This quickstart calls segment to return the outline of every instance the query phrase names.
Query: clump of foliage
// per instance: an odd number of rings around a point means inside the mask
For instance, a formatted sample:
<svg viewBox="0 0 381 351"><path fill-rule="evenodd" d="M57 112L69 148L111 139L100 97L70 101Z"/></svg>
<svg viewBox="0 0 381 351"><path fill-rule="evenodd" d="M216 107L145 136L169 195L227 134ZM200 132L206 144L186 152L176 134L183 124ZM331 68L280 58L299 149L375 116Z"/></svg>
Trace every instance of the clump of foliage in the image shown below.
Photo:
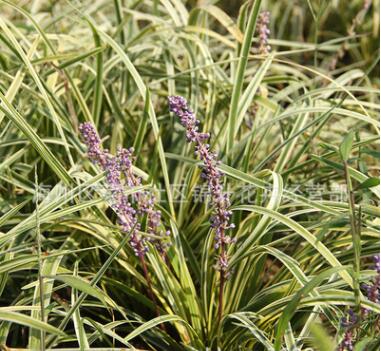
<svg viewBox="0 0 381 351"><path fill-rule="evenodd" d="M378 1L330 1L184 1L176 0L20 1L0 0L0 346L39 350L66 348L73 350L304 350L377 350L379 342L379 107Z"/></svg>

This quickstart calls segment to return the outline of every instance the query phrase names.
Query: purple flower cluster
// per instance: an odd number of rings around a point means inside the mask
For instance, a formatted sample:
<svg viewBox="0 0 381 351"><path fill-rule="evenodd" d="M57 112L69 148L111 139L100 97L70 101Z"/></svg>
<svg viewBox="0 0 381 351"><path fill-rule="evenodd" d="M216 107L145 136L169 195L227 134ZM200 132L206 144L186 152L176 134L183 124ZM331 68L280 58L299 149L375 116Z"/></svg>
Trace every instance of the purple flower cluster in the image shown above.
<svg viewBox="0 0 381 351"><path fill-rule="evenodd" d="M158 250L163 253L165 248L169 245L162 240L163 236L169 236L171 231L165 231L160 229L161 225L161 211L155 209L156 198L151 192L145 191L139 191L133 195L134 199L137 203L138 214L147 218L147 226L146 230L148 234L161 238L159 240L152 237L149 240L154 243ZM127 187L135 187L141 185L141 178L136 176L132 170L133 158L133 148L127 149L119 148L117 155L120 163L121 171L124 176Z"/></svg>
<svg viewBox="0 0 381 351"><path fill-rule="evenodd" d="M362 286L365 292L365 294L369 300L376 303L380 303L380 255L376 255L373 257L374 261L374 270L376 270L377 274L374 278L370 284L365 284ZM368 310L363 310L364 314L368 314Z"/></svg>
<svg viewBox="0 0 381 351"><path fill-rule="evenodd" d="M352 309L349 309L347 316L342 318L340 323L342 327L346 329L342 340L338 348L338 351L353 351L354 347L354 339L353 328L356 324L358 322L358 318L357 316Z"/></svg>
<svg viewBox="0 0 381 351"><path fill-rule="evenodd" d="M258 52L261 54L267 54L271 51L271 47L268 42L269 37L270 33L269 25L270 21L270 12L268 11L263 11L259 14L257 22L257 32L259 37Z"/></svg>
<svg viewBox="0 0 381 351"><path fill-rule="evenodd" d="M206 141L210 137L209 133L204 133L199 131L199 125L200 121L196 119L194 114L188 105L186 99L180 96L172 96L168 98L170 111L176 114L180 119L181 124L186 128L186 141L195 143L195 154L200 158L203 163L202 177L206 180L211 197L214 210L214 214L211 218L211 225L215 230L215 249L221 248L221 252L219 256L217 264L220 270L224 275L228 275L228 259L225 247L234 241L230 236L226 235L226 231L234 227L234 224L230 224L231 211L228 209L230 205L228 195L223 193L223 187L221 183L222 172L219 171L217 167L219 163L216 153L212 152L209 145Z"/></svg>
<svg viewBox="0 0 381 351"><path fill-rule="evenodd" d="M354 326L358 321L358 317L357 316L352 309L349 309L348 312L347 316L342 318L340 322L341 326L345 328L350 328Z"/></svg>
<svg viewBox="0 0 381 351"><path fill-rule="evenodd" d="M106 165L106 162L109 156L112 156L106 150L102 150L101 145L101 141L94 127L91 123L86 122L80 125L79 129L83 139L87 147L87 153L90 159L95 163L100 165L104 169Z"/></svg>
<svg viewBox="0 0 381 351"><path fill-rule="evenodd" d="M352 309L349 309L348 314L342 318L340 323L341 327L345 328L345 332L342 340L338 348L338 351L354 351L354 341L355 337L354 332L359 321L359 317L356 315ZM374 268L377 273L371 284L367 284L362 286L368 299L373 302L379 303L380 299L380 255L373 256L374 262ZM361 308L361 318L366 317L369 313L369 309Z"/></svg>
<svg viewBox="0 0 381 351"><path fill-rule="evenodd" d="M160 230L161 224L161 212L154 208L155 202L155 198L150 192L144 191L139 191L133 194L133 199L137 202L136 211L133 207L124 191L125 187L129 188L141 185L141 179L134 174L132 170L133 160L134 162L133 149L119 148L116 156L109 153L107 149L102 149L101 141L94 127L90 122L82 123L79 128L83 139L87 147L88 155L91 161L100 166L102 170L106 172L106 182L111 194L111 206L117 214L119 223L123 232L131 232L130 244L137 256L142 257L148 249L147 244L147 239L138 234L141 228L139 217L146 216L147 220L147 233L159 238L163 236L163 231ZM166 245L162 240L155 239L151 239L159 250L163 252ZM170 233L166 232L167 236Z"/></svg>
<svg viewBox="0 0 381 351"><path fill-rule="evenodd" d="M351 330L347 330L344 335L343 339L340 344L338 348L338 351L353 351L354 349L354 342L353 333Z"/></svg>

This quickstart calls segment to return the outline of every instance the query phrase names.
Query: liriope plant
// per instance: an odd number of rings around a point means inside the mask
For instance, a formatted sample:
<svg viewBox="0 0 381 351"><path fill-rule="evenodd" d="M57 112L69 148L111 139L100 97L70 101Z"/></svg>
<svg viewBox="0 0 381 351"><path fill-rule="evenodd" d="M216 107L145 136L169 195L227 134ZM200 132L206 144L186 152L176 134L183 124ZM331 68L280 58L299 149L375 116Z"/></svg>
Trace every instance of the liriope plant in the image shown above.
<svg viewBox="0 0 381 351"><path fill-rule="evenodd" d="M94 350L136 349L141 350L338 350L377 350L379 335L379 227L378 80L378 27L377 1L327 2L260 1L236 2L143 1L19 2L0 0L0 302L0 343L3 348Z"/></svg>

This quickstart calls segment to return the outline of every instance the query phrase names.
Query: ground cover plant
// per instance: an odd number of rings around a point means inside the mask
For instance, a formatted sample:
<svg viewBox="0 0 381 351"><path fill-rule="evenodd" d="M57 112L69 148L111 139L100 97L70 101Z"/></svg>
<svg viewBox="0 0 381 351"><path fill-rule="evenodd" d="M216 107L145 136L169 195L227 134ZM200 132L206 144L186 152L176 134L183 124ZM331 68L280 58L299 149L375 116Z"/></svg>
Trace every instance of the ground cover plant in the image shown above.
<svg viewBox="0 0 381 351"><path fill-rule="evenodd" d="M379 350L379 1L275 0L262 1L102 0L0 0L0 345L1 349L137 350Z"/></svg>

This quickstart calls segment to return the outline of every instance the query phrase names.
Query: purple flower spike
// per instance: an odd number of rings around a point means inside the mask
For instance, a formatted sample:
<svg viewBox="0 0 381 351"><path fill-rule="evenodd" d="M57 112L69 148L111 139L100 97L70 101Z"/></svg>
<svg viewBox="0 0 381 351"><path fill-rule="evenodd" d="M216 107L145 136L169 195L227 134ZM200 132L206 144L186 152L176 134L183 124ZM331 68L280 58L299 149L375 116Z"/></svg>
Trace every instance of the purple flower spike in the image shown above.
<svg viewBox="0 0 381 351"><path fill-rule="evenodd" d="M89 122L85 122L78 127L80 131L83 139L88 149L87 151L88 155L92 162L100 165L104 168L107 158L107 156L105 152L101 150L101 141L93 125Z"/></svg>
<svg viewBox="0 0 381 351"><path fill-rule="evenodd" d="M374 269L376 270L377 274L373 279L370 284L364 284L363 287L365 291L365 293L368 299L373 302L378 303L380 302L380 256L378 255L373 256L374 262Z"/></svg>
<svg viewBox="0 0 381 351"><path fill-rule="evenodd" d="M120 174L121 176L120 165L118 161L115 157L109 155L105 164L106 176L106 178L108 185L112 191L120 191L121 189Z"/></svg>
<svg viewBox="0 0 381 351"><path fill-rule="evenodd" d="M270 21L270 12L268 11L263 11L259 14L257 22L257 32L259 37L258 52L261 54L267 54L271 51L271 47L268 42L269 37L270 33L269 25Z"/></svg>
<svg viewBox="0 0 381 351"><path fill-rule="evenodd" d="M379 255L375 255L374 257L373 255L374 265L373 267L377 274L372 280L372 281L367 284L362 284L362 288L366 297L371 301L375 303L380 303L380 257ZM364 317L368 316L370 312L370 310L366 308L362 308L362 312Z"/></svg>
<svg viewBox="0 0 381 351"><path fill-rule="evenodd" d="M340 323L342 327L346 329L344 335L343 339L338 347L338 351L353 351L354 347L354 338L352 329L354 328L359 319L352 309L349 309L347 316L342 318Z"/></svg>
<svg viewBox="0 0 381 351"><path fill-rule="evenodd" d="M125 182L128 187L133 187L141 185L141 179L134 174L132 170L132 167L134 159L135 159L133 155L134 149L132 148L127 149L123 148L119 148L117 152L117 157L119 161L121 170L124 176Z"/></svg>
<svg viewBox="0 0 381 351"><path fill-rule="evenodd" d="M137 202L138 214L147 216L147 230L148 234L155 235L162 238L168 236L164 231L160 230L161 222L161 211L154 209L156 201L154 196L152 193L145 191L140 191L133 195L134 200ZM123 173L125 182L128 187L133 187L141 185L141 178L136 176L132 170L133 158L133 148L128 149L120 148L117 156L119 160L122 174ZM165 248L169 245L162 240L155 239L151 240L160 252L164 253Z"/></svg>
<svg viewBox="0 0 381 351"><path fill-rule="evenodd" d="M223 193L223 187L220 179L223 175L217 168L219 162L216 153L210 151L210 146L205 141L210 137L209 133L203 133L199 131L199 127L200 121L196 119L194 114L188 105L186 99L180 96L170 96L168 99L170 111L176 114L180 119L181 124L186 128L186 141L195 143L195 153L200 158L203 163L203 168L201 177L207 181L208 187L211 197L214 210L214 213L210 220L212 226L215 230L215 249L221 248L221 252L217 261L217 265L219 269L226 277L228 274L228 258L226 252L226 246L234 241L229 238L225 232L235 226L229 223L232 212L228 209L230 205L229 199L227 195Z"/></svg>
<svg viewBox="0 0 381 351"><path fill-rule="evenodd" d="M118 148L117 155L113 156L106 150L102 148L100 139L94 127L90 122L82 123L79 128L88 150L88 155L92 162L100 166L106 174L106 182L111 194L111 205L118 217L118 222L123 232L131 232L130 244L134 251L136 256L143 257L148 249L145 238L139 235L140 225L138 216L147 215L148 233L154 235L169 236L163 231L159 230L161 223L161 212L154 209L155 203L153 195L148 192L141 191L133 194L132 198L137 202L137 210L134 209L124 191L124 185L128 188L139 186L142 180L134 174L132 170L133 160L134 162L133 148L128 149ZM163 254L164 248L168 245L156 239L155 245Z"/></svg>

